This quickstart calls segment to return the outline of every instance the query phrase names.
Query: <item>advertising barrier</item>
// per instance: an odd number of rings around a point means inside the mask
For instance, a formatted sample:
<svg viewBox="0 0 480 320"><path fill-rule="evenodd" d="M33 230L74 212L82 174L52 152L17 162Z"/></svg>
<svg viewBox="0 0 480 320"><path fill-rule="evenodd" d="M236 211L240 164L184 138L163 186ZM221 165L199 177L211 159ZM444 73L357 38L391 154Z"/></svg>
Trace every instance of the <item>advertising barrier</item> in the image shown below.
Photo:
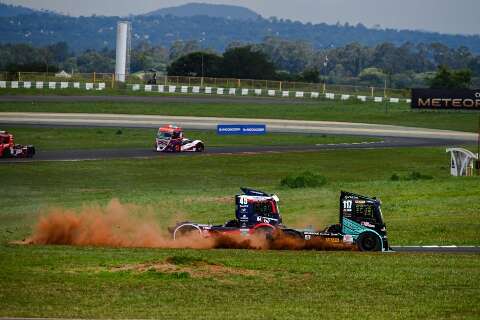
<svg viewBox="0 0 480 320"><path fill-rule="evenodd" d="M411 107L417 109L457 109L480 110L480 89L476 90L460 89L412 89Z"/></svg>
<svg viewBox="0 0 480 320"><path fill-rule="evenodd" d="M220 135L261 135L266 134L266 125L262 124L242 124L238 125L232 124L225 125L220 123L217 127L217 134Z"/></svg>

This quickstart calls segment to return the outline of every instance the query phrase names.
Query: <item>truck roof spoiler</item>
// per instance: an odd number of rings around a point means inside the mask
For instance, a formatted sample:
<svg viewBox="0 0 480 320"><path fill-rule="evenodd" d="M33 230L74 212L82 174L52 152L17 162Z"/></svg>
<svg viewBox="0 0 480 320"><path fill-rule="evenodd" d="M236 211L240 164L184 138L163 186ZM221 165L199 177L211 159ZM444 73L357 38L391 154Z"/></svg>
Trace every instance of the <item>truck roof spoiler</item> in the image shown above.
<svg viewBox="0 0 480 320"><path fill-rule="evenodd" d="M255 196L263 196L270 197L271 195L262 191L256 190L250 188L244 187L240 187L241 191L246 195Z"/></svg>
<svg viewBox="0 0 480 320"><path fill-rule="evenodd" d="M371 197L361 195L350 192L344 191L342 189L341 194L341 196L339 197L343 198L345 196L352 196L363 200L372 201L380 201L375 197L371 198Z"/></svg>

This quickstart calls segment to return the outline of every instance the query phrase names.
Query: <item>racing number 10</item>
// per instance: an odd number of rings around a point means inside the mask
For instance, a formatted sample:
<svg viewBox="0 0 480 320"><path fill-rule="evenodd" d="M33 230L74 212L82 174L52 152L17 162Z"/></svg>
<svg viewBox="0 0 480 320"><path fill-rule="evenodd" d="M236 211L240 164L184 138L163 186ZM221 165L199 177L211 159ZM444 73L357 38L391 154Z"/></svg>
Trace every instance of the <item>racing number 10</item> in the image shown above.
<svg viewBox="0 0 480 320"><path fill-rule="evenodd" d="M352 200L344 200L343 203L343 207L345 211L351 211L352 209Z"/></svg>

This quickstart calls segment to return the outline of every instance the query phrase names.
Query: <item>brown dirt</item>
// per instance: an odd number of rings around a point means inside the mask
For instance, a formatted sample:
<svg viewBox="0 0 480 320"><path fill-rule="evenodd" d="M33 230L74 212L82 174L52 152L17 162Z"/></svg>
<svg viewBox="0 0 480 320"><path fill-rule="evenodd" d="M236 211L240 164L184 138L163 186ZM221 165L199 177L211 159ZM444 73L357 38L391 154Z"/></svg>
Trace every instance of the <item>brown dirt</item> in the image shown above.
<svg viewBox="0 0 480 320"><path fill-rule="evenodd" d="M79 212L66 209L53 209L42 215L39 220L31 237L22 242L16 242L22 244L54 245L91 246L120 247L177 248L207 249L220 248L269 250L351 250L352 248L318 238L307 241L291 237L280 232L274 234L273 240L266 240L264 236L251 236L247 238L242 236L226 236L222 235L206 238L199 234L195 233L177 240L173 240L166 227L161 227L153 217L150 209L131 205L125 205L114 199L104 208L97 206L86 207Z"/></svg>
<svg viewBox="0 0 480 320"><path fill-rule="evenodd" d="M165 261L148 263L121 265L123 266L114 267L109 269L110 272L131 271L142 273L154 270L154 271L164 273L180 273L184 272L188 273L191 277L196 278L216 277L216 278L233 275L250 276L254 276L259 275L257 271L248 269L227 267L219 264L213 264L204 262L200 262L189 265L179 265L169 262L168 259Z"/></svg>

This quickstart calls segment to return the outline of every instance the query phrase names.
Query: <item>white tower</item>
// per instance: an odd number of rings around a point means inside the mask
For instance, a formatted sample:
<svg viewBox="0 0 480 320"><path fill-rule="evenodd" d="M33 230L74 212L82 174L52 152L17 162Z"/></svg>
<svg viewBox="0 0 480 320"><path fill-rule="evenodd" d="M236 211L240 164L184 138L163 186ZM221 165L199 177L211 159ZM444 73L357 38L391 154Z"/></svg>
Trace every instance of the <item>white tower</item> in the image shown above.
<svg viewBox="0 0 480 320"><path fill-rule="evenodd" d="M130 65L131 35L131 23L127 21L120 21L117 25L117 31L116 54L116 60L115 77L117 81L121 82L125 82L126 76L129 73Z"/></svg>

